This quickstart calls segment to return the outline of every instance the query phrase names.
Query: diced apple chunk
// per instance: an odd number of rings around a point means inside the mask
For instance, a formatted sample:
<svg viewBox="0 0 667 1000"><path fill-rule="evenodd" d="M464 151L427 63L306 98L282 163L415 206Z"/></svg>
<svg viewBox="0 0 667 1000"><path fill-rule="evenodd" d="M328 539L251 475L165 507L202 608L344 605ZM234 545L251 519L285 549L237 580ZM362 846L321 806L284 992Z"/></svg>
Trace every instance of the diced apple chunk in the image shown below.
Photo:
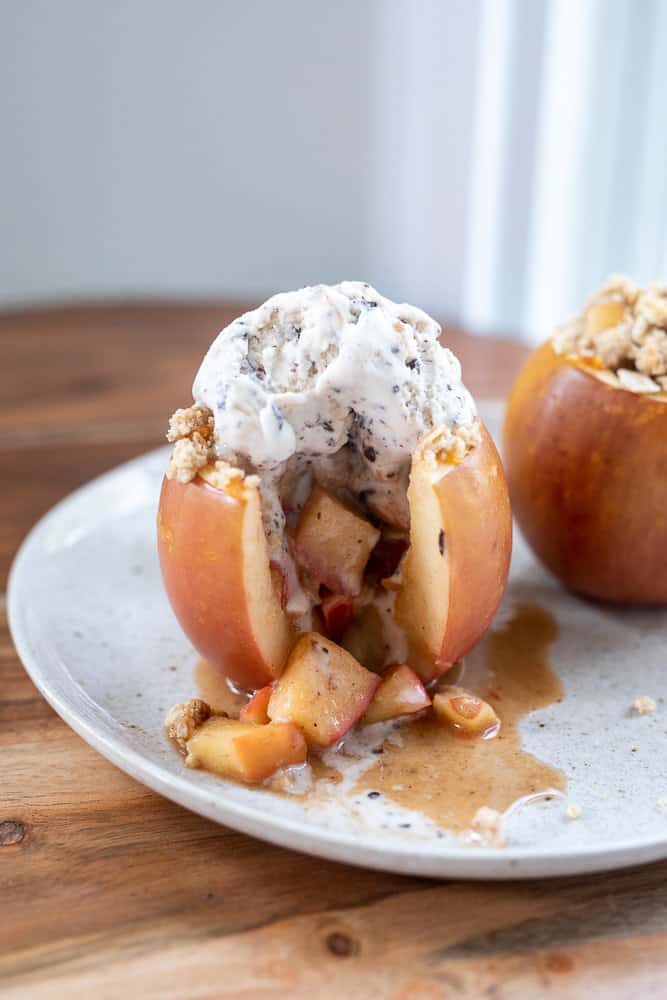
<svg viewBox="0 0 667 1000"><path fill-rule="evenodd" d="M345 650L320 634L312 632L302 636L293 649L284 671L274 689L269 703L268 714L273 722L293 722L301 728L309 745L322 748L327 747L341 739L366 710L380 682L380 678L363 667Z"/></svg>
<svg viewBox="0 0 667 1000"><path fill-rule="evenodd" d="M350 597L340 594L329 594L322 600L321 609L327 634L331 638L338 641L352 621L354 616L354 606Z"/></svg>
<svg viewBox="0 0 667 1000"><path fill-rule="evenodd" d="M187 744L186 765L193 767L200 767L225 777L249 783L259 783L282 768L306 762L307 748L303 735L297 726L291 723L275 723L262 726L214 716L197 729Z"/></svg>
<svg viewBox="0 0 667 1000"><path fill-rule="evenodd" d="M242 708L239 717L240 721L245 722L253 723L257 725L265 725L270 721L267 712L268 705L273 689L272 685L267 685L256 692Z"/></svg>
<svg viewBox="0 0 667 1000"><path fill-rule="evenodd" d="M294 537L295 554L299 565L315 579L333 592L354 596L360 593L363 583L363 574L371 552L380 538L380 532L366 520L347 507L335 497L316 485L313 489L300 517Z"/></svg>
<svg viewBox="0 0 667 1000"><path fill-rule="evenodd" d="M370 724L421 711L431 705L431 701L419 677L408 665L395 664L386 668L382 676L381 682L368 709L361 720L362 724Z"/></svg>
<svg viewBox="0 0 667 1000"><path fill-rule="evenodd" d="M500 724L498 717L491 705L482 699L463 689L454 687L434 695L433 702L434 711L439 720L462 735L473 737L489 736L497 730Z"/></svg>

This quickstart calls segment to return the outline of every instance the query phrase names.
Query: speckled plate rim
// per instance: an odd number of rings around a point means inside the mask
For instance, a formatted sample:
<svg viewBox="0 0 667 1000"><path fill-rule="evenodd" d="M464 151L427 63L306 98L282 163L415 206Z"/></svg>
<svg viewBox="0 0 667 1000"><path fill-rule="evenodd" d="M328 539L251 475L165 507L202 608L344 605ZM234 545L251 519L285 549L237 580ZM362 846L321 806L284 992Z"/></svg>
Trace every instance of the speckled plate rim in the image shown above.
<svg viewBox="0 0 667 1000"><path fill-rule="evenodd" d="M455 847L406 838L405 842L376 835L338 831L270 814L261 809L225 799L226 782L220 781L216 796L191 781L185 768L182 775L175 775L107 731L100 720L109 714L104 707L84 697L100 717L98 725L85 717L72 694L75 690L81 701L82 691L71 676L66 665L28 626L25 615L35 557L43 552L43 539L74 502L102 487L106 482L141 465L163 447L122 464L92 480L60 501L33 527L18 550L9 574L7 605L10 632L18 654L36 687L55 711L85 741L124 772L166 798L205 817L239 831L286 848L348 864L407 875L440 878L493 879L545 878L602 872L667 858L667 837L652 837L600 842L594 846L560 849L555 848L523 847L497 849L474 846Z"/></svg>

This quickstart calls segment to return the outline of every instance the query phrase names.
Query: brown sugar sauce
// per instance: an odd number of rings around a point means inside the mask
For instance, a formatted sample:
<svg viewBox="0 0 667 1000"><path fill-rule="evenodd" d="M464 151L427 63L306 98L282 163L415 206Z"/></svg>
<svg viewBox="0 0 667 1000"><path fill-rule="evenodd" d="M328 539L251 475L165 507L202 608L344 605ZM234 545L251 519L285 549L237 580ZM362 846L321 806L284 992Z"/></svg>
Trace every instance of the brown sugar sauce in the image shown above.
<svg viewBox="0 0 667 1000"><path fill-rule="evenodd" d="M200 697L209 704L212 710L217 713L225 713L232 718L238 718L240 711L249 698L245 693L236 693L220 670L201 658L196 664L194 672L194 680Z"/></svg>
<svg viewBox="0 0 667 1000"><path fill-rule="evenodd" d="M539 760L522 748L517 724L529 713L563 699L564 689L559 679L549 666L548 652L557 635L557 626L552 616L538 605L517 605L509 622L490 631L471 656L472 662L459 682L492 704L501 720L501 729L493 739L467 739L455 734L440 723L430 718L405 723L400 729L401 745L386 742L377 760L361 777L353 793L378 791L401 806L422 812L442 827L457 831L467 829L477 809L487 805L502 812L520 798L551 789L562 791L566 788L566 778L559 770Z"/></svg>

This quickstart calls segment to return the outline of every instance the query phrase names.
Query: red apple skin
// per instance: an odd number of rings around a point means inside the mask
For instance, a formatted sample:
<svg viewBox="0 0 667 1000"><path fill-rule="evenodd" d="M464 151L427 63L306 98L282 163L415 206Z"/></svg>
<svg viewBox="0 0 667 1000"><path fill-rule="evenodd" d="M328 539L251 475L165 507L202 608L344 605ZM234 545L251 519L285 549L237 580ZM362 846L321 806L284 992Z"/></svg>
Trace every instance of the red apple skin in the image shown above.
<svg viewBox="0 0 667 1000"><path fill-rule="evenodd" d="M239 715L239 720L245 722L251 722L258 725L264 725L270 722L267 711L269 702L273 689L273 685L267 685L259 689L242 708Z"/></svg>
<svg viewBox="0 0 667 1000"><path fill-rule="evenodd" d="M340 594L331 594L324 598L321 605L327 635L334 640L338 641L352 621L354 616L354 607L352 599L346 595Z"/></svg>
<svg viewBox="0 0 667 1000"><path fill-rule="evenodd" d="M409 496L412 522L411 543L402 565L402 586L397 596L396 617L406 632L409 644L409 662L425 683L444 673L467 653L483 635L497 610L506 586L512 549L512 519L506 480L498 452L485 426L479 421L481 440L467 454L460 464L432 483L429 469L416 452L413 458Z"/></svg>
<svg viewBox="0 0 667 1000"><path fill-rule="evenodd" d="M391 577L397 570L400 562L408 547L408 541L401 538L381 538L371 554L368 564L367 571L380 579Z"/></svg>
<svg viewBox="0 0 667 1000"><path fill-rule="evenodd" d="M522 532L538 557L566 586L583 595L611 602L633 604L667 604L667 402L604 384L581 363L556 354L549 341L533 353L519 375L509 398L504 430L504 456L514 511Z"/></svg>
<svg viewBox="0 0 667 1000"><path fill-rule="evenodd" d="M292 637L289 624L271 576L258 496L235 479L224 489L215 488L199 477L186 484L164 478L158 514L158 548L164 584L173 609L184 631L201 656L243 688L252 690L266 686L279 675L287 658Z"/></svg>

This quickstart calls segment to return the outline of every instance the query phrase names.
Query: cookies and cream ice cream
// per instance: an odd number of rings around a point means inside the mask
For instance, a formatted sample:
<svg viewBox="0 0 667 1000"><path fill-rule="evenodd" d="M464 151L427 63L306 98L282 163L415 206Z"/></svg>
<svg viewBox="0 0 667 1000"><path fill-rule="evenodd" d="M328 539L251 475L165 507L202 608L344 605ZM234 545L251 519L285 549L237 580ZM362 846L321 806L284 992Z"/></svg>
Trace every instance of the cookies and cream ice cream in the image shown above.
<svg viewBox="0 0 667 1000"><path fill-rule="evenodd" d="M470 422L475 412L471 397L462 384L460 366L452 353L438 344L440 326L424 312L412 306L395 304L361 282L345 282L334 286L321 285L275 295L257 309L241 316L219 334L206 356L194 381L193 398L213 412L217 453L222 457L242 456L257 470L274 468L297 454L332 455L349 442L373 467L374 474L382 478L401 467L425 432L443 423L450 426Z"/></svg>
<svg viewBox="0 0 667 1000"><path fill-rule="evenodd" d="M268 537L280 534L284 522L281 483L287 481L292 494L307 494L309 483L298 489L305 473L327 484L342 482L353 493L362 494L370 509L390 522L407 527L406 485L411 455L420 438L433 427L468 427L475 417L474 402L461 380L460 364L451 351L439 345L440 326L420 308L392 302L363 282L343 282L334 286L318 285L275 295L257 309L242 315L221 332L211 346L194 381L193 394L205 440L183 442L171 474L190 478L212 455L260 475ZM182 437L178 413L172 422L172 440Z"/></svg>

